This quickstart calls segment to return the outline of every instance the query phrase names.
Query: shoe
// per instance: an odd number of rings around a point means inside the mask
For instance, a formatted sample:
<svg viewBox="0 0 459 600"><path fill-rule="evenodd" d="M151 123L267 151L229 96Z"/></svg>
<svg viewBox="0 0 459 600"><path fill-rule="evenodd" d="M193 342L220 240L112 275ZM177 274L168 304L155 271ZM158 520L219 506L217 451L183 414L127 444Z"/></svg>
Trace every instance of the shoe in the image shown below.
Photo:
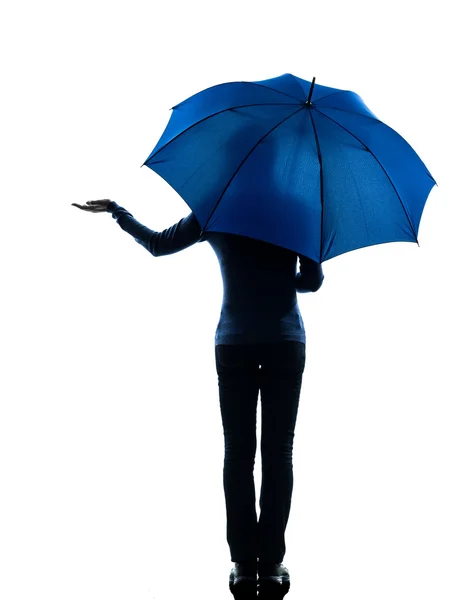
<svg viewBox="0 0 459 600"><path fill-rule="evenodd" d="M282 600L283 598L288 592L290 588L290 577L288 569L281 563L271 563L260 561L258 568L258 582L259 600Z"/></svg>
<svg viewBox="0 0 459 600"><path fill-rule="evenodd" d="M257 596L257 560L238 563L236 562L230 573L229 582L229 587L231 592L234 596L235 600L256 600Z"/></svg>

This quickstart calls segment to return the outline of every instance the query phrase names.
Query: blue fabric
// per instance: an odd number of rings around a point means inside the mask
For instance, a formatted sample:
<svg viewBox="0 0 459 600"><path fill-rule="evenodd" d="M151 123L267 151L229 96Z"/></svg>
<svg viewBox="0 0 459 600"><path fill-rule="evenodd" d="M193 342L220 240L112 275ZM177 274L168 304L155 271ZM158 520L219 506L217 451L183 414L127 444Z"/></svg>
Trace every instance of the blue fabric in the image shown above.
<svg viewBox="0 0 459 600"><path fill-rule="evenodd" d="M324 278L322 267L307 257L300 256L300 272L297 273L297 256L294 252L264 242L230 234L214 233L201 234L201 227L193 213L161 232L157 232L140 223L125 209L114 202L110 202L107 209L123 230L130 234L141 245L153 255L157 257L174 253L189 247L197 242L208 241L218 257L222 276L224 292L221 313L215 336L215 344L244 344L292 341L306 343L304 325L297 301L296 292L314 292L320 288Z"/></svg>
<svg viewBox="0 0 459 600"><path fill-rule="evenodd" d="M203 231L233 233L272 243L321 263L343 253L359 248L394 241L416 242L422 211L435 181L413 148L397 133L379 120L366 106L361 98L353 92L315 84L312 91L311 104L307 103L312 83L289 74L259 82L232 82L208 88L175 106L165 131L144 164L164 178L183 198L195 215Z"/></svg>

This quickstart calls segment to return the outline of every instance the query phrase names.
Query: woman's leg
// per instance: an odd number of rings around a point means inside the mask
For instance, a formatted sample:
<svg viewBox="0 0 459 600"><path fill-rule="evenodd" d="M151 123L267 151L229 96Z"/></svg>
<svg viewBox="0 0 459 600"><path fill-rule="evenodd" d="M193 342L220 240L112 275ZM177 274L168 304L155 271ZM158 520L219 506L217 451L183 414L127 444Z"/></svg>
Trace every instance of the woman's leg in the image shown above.
<svg viewBox="0 0 459 600"><path fill-rule="evenodd" d="M258 525L258 544L260 561L282 563L286 549L284 536L289 516L293 487L293 466L292 461L294 433L299 403L303 372L305 365L305 344L297 342L283 342L263 345L260 374L262 423L261 450L262 466L262 481L260 499L260 519Z"/></svg>
<svg viewBox="0 0 459 600"><path fill-rule="evenodd" d="M259 364L253 345L217 345L215 349L219 388L219 395L224 435L225 451L223 477L227 519L227 536L232 562L239 562L256 559L257 555L257 521L254 476L254 467L257 441L256 430L257 405L259 390Z"/></svg>

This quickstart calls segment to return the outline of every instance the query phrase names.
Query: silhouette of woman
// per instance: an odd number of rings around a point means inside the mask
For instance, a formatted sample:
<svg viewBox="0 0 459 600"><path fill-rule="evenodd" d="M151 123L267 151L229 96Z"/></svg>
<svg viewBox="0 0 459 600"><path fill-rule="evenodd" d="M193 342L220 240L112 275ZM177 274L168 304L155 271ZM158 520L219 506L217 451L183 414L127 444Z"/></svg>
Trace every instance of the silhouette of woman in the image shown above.
<svg viewBox="0 0 459 600"><path fill-rule="evenodd" d="M230 575L230 589L236 598L249 597L246 590L256 589L258 572L261 598L262 584L276 586L280 599L289 590L290 582L288 570L282 564L286 548L284 536L289 516L293 486L293 469L292 462L293 442L305 361L305 331L296 296L297 292L316 292L321 286L324 278L321 265L309 258L272 244L239 235L214 232L201 232L201 227L193 213L161 232L153 231L135 220L132 214L115 202L107 200L87 201L86 205L72 204L80 209L91 212L109 212L121 227L155 257L172 254L185 249L197 242L208 241L219 261L224 286L223 303L215 337L215 353L225 448L223 476L227 521L227 540L234 565ZM262 479L260 498L260 518L257 522L254 476L257 404L259 392L261 397L262 423L261 431ZM297 256L301 270L297 273Z"/></svg>

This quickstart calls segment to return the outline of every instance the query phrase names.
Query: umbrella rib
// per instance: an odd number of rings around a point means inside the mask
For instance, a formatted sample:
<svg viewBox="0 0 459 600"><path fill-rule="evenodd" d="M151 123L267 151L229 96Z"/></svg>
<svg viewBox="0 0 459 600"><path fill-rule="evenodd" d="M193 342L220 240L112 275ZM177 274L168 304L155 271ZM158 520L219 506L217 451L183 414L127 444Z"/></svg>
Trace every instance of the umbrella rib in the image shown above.
<svg viewBox="0 0 459 600"><path fill-rule="evenodd" d="M245 83L249 83L252 85L256 85L256 86L271 90L286 96L294 99L301 102L302 101L297 98L279 90L275 88L260 84L261 83L251 82L242 82ZM294 75L293 77L296 79ZM301 85L300 88L301 90ZM305 96L304 92L303 93Z"/></svg>
<svg viewBox="0 0 459 600"><path fill-rule="evenodd" d="M272 87L255 82L243 81L234 81L232 82L228 82L211 86L202 91L197 93L196 95L200 94L209 90L213 90L216 88L226 86L231 86L237 84L251 85L255 85L262 88L270 90L293 99L297 101L302 101L297 98L287 93ZM184 101L171 108L175 109L176 108L186 101L185 99ZM293 79L297 79L296 76L292 75ZM301 87L300 85L301 91L303 91Z"/></svg>
<svg viewBox="0 0 459 600"><path fill-rule="evenodd" d="M230 111L237 109L250 107L261 106L291 106L287 103L256 103L254 104L247 104L238 106L230 107L224 109L211 114L203 118L186 128L175 136L165 144L159 148L155 154L148 157L147 160L140 166L143 166L150 160L170 144L177 139L182 135L189 131L194 127L204 122L209 119L225 112ZM297 103L293 104L291 105L296 107Z"/></svg>
<svg viewBox="0 0 459 600"><path fill-rule="evenodd" d="M364 118L367 118L387 126L386 124L375 116L373 116L355 111L347 110L342 108L331 106L325 106L327 107L322 107L324 108L341 112L343 112L354 115L357 115ZM316 102L315 104L315 108L325 116L327 116L319 110L321 107L318 108Z"/></svg>
<svg viewBox="0 0 459 600"><path fill-rule="evenodd" d="M315 107L318 112L325 117L333 122L344 130L357 140L361 144L365 147L368 152L372 155L382 169L393 188L397 196L404 211L409 224L417 244L419 244L411 219L408 214L404 204L395 186L387 172L384 168L381 163L375 155L368 146L353 133L345 127Z"/></svg>
<svg viewBox="0 0 459 600"><path fill-rule="evenodd" d="M316 103L319 101L329 97L329 96L338 94L343 93L354 93L349 90L337 90L324 95L319 98L316 98L315 103Z"/></svg>
<svg viewBox="0 0 459 600"><path fill-rule="evenodd" d="M311 121L313 127L318 156L320 172L320 190L321 212L321 223L320 238L320 242L319 263L322 263L322 249L323 227L323 220L324 216L323 203L323 174L322 155L316 129L312 115L312 111L309 110Z"/></svg>
<svg viewBox="0 0 459 600"><path fill-rule="evenodd" d="M244 158L239 165L232 175L220 196L215 205L212 211L203 226L201 232L201 236L202 236L206 227L231 183L245 162L255 149L265 138L286 121L294 116L304 109L304 106L301 106L300 108L290 115L289 115L277 124L263 136L257 142Z"/></svg>

